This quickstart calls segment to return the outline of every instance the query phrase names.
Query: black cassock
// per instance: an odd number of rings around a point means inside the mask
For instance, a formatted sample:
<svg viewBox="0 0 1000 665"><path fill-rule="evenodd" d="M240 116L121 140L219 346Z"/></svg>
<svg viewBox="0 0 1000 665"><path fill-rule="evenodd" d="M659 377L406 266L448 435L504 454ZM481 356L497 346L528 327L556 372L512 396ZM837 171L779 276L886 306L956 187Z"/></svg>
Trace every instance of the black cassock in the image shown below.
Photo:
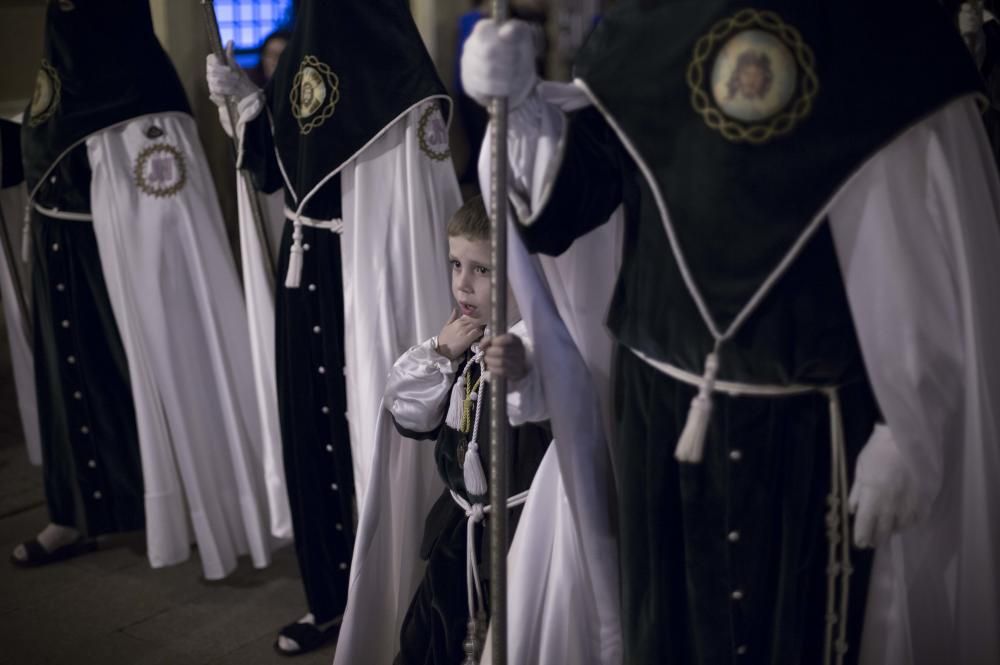
<svg viewBox="0 0 1000 665"><path fill-rule="evenodd" d="M400 638L400 651L393 665L453 665L462 662L469 615L466 578L467 554L467 519L464 511L451 496L451 490L470 503L489 504L489 496L471 496L465 489L464 472L460 462L468 445L470 434L456 431L443 422L431 432L411 432L393 422L402 436L418 440L435 440L434 452L439 474L446 487L426 517L420 556L427 562L425 572L403 620ZM543 424L529 423L509 429L510 473L510 493L515 494L528 489L551 439L551 434ZM487 520L475 526L474 543L489 617L489 557ZM490 419L489 392L481 393L482 404L478 437L479 455L487 471L490 457L489 423ZM520 507L510 511L510 533L512 538L521 511ZM468 350L456 373L454 382L463 374L472 354ZM478 365L472 368L468 380L472 386L479 380L480 372ZM450 389L444 400L450 400Z"/></svg>
<svg viewBox="0 0 1000 665"><path fill-rule="evenodd" d="M89 536L140 529L144 526L143 487L139 445L126 358L107 293L92 223L55 218L36 211L32 221L32 278L34 358L46 498L52 523L76 528ZM90 171L84 144L72 150L57 166L34 198L41 207L67 212L90 213Z"/></svg>

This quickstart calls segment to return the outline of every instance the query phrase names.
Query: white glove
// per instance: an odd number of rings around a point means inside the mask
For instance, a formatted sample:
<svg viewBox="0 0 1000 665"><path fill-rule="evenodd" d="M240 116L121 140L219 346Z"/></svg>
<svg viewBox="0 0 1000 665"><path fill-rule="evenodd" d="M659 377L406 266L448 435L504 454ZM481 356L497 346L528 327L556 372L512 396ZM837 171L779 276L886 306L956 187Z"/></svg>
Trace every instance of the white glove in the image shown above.
<svg viewBox="0 0 1000 665"><path fill-rule="evenodd" d="M985 35L983 31L983 17L981 6L977 9L970 2L966 2L961 5L958 17L958 25L959 31L966 43L970 48L978 66L981 67L986 55Z"/></svg>
<svg viewBox="0 0 1000 665"><path fill-rule="evenodd" d="M206 58L206 77L211 101L218 107L220 120L223 128L230 137L234 136L227 107L227 99L231 98L237 103L238 124L242 125L256 117L262 108L262 92L236 63L233 54L233 43L231 40L226 47L226 58L227 62L223 63L215 54L209 54Z"/></svg>
<svg viewBox="0 0 1000 665"><path fill-rule="evenodd" d="M918 518L919 499L914 480L887 425L876 425L870 438L858 457L854 483L849 495L849 509L855 515L853 537L855 545L859 547L878 547L886 543L890 535L911 525Z"/></svg>
<svg viewBox="0 0 1000 665"><path fill-rule="evenodd" d="M466 93L481 105L488 106L491 97L508 97L508 109L515 109L531 93L538 81L535 65L538 48L537 31L526 22L514 19L506 21L501 27L492 19L483 19L476 24L464 46L460 64L462 84Z"/></svg>

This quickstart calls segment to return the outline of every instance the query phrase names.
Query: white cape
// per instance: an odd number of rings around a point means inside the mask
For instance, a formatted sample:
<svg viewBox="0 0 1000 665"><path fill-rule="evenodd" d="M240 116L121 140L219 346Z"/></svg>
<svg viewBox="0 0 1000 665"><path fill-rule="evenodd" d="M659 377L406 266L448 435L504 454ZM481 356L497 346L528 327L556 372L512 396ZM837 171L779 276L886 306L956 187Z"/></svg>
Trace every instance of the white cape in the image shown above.
<svg viewBox="0 0 1000 665"><path fill-rule="evenodd" d="M334 663L389 665L398 650L399 631L403 617L424 572L419 553L425 517L442 490L433 457L433 445L401 438L380 406L386 380L394 361L410 347L438 333L448 318L451 308L447 252L446 223L462 203L451 159L433 160L421 150L418 130L422 104L405 114L342 169L343 232L342 240L349 419L360 519L352 562L349 594Z"/></svg>
<svg viewBox="0 0 1000 665"><path fill-rule="evenodd" d="M3 303L3 314L7 329L17 397L18 408L30 463L41 466L42 461L32 347L33 322L25 319L18 304L18 298L22 296L16 292L15 273L24 292L23 296L30 307L31 299L30 271L20 259L21 223L27 198L24 182L17 185L0 190L0 205L7 238L11 243L11 252L15 260L15 265L10 265L5 252L0 252L0 297Z"/></svg>
<svg viewBox="0 0 1000 665"><path fill-rule="evenodd" d="M167 112L138 118L89 136L86 143L93 174L91 188L93 222L106 283L127 356L138 425L145 490L148 555L154 568L187 560L193 540L198 546L206 579L220 579L235 569L237 556L249 553L256 567L269 564L272 545L263 476L262 447L254 395L246 312L212 180L191 116Z"/></svg>
<svg viewBox="0 0 1000 665"><path fill-rule="evenodd" d="M291 538L293 530L285 478L277 397L275 330L275 298L274 283L270 275L276 264L276 255L284 220L282 190L270 195L261 194L248 190L244 178L237 172L237 197L241 259L243 270L243 286L247 311L255 390L263 449L262 456L267 500L269 509L271 536L284 539ZM251 200L255 196L259 202L267 238L262 238L253 216Z"/></svg>
<svg viewBox="0 0 1000 665"><path fill-rule="evenodd" d="M936 665L946 661L974 665L1000 662L1000 419L996 413L1000 400L1000 309L996 306L995 289L1000 280L1000 186L974 101L966 99L954 102L898 138L869 161L829 205L831 227L866 365L886 420L927 503L927 516L877 552L860 651L863 665ZM558 163L564 127L554 106L538 110L538 95L512 116L510 145L514 188L513 202L524 220L542 207ZM552 628L538 617L558 617L568 607L566 595L538 593L510 611L511 650L538 643L538 634ZM533 579L511 581L524 588L546 588L544 567L524 568ZM517 275L532 272L517 268L518 242L512 242L511 275L519 301L524 299ZM576 570L573 558L549 563L549 570ZM536 346L541 347L552 328L533 326ZM545 272L554 295L565 288L548 267ZM525 662L563 662L536 650ZM523 520L516 537L548 538L544 531L530 536ZM573 277L593 286L594 273L582 272ZM559 307L568 328L573 329L574 315ZM587 347L574 338L589 363L596 362ZM595 374L598 394L608 378ZM588 239L579 239L557 263ZM549 403L554 417L559 407Z"/></svg>

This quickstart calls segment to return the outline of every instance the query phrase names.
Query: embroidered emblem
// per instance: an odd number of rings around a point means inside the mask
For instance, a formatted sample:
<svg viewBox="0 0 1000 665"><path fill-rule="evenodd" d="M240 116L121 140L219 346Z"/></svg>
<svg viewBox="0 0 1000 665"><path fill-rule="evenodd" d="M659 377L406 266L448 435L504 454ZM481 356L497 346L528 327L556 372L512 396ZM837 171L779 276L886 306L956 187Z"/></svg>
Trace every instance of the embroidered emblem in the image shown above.
<svg viewBox="0 0 1000 665"><path fill-rule="evenodd" d="M437 161L443 161L450 157L448 129L442 117L436 104L432 102L422 113L418 122L418 141L420 149L431 159Z"/></svg>
<svg viewBox="0 0 1000 665"><path fill-rule="evenodd" d="M134 173L136 186L147 195L162 198L172 196L181 190L186 182L186 168L182 153L174 146L163 143L158 143L145 148L139 153L134 166Z"/></svg>
<svg viewBox="0 0 1000 665"><path fill-rule="evenodd" d="M36 83L29 111L29 126L34 127L46 121L56 112L61 96L61 82L57 71L43 58L36 79Z"/></svg>
<svg viewBox="0 0 1000 665"><path fill-rule="evenodd" d="M145 132L145 136L149 139L155 139L163 136L165 133L162 129L154 125L149 126Z"/></svg>
<svg viewBox="0 0 1000 665"><path fill-rule="evenodd" d="M709 32L697 41L687 73L692 105L709 126L731 141L761 144L789 132L811 112L820 85L814 69L814 54L797 29L787 24L774 12L746 9L715 24ZM714 57L710 73L706 78L707 62Z"/></svg>
<svg viewBox="0 0 1000 665"><path fill-rule="evenodd" d="M305 55L298 71L293 79L290 95L293 114L298 122L301 134L307 134L324 123L333 113L340 98L339 79L329 66L319 61L315 56Z"/></svg>

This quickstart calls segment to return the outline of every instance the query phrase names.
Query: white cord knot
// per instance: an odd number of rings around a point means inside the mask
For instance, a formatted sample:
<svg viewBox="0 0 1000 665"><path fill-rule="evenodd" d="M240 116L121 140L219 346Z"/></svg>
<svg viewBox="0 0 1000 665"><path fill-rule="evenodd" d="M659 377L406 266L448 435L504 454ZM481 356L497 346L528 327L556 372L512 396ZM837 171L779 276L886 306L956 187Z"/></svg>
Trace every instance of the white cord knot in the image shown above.
<svg viewBox="0 0 1000 665"><path fill-rule="evenodd" d="M473 503L466 511L466 516L474 523L479 523L483 521L488 511L488 507L481 503Z"/></svg>

